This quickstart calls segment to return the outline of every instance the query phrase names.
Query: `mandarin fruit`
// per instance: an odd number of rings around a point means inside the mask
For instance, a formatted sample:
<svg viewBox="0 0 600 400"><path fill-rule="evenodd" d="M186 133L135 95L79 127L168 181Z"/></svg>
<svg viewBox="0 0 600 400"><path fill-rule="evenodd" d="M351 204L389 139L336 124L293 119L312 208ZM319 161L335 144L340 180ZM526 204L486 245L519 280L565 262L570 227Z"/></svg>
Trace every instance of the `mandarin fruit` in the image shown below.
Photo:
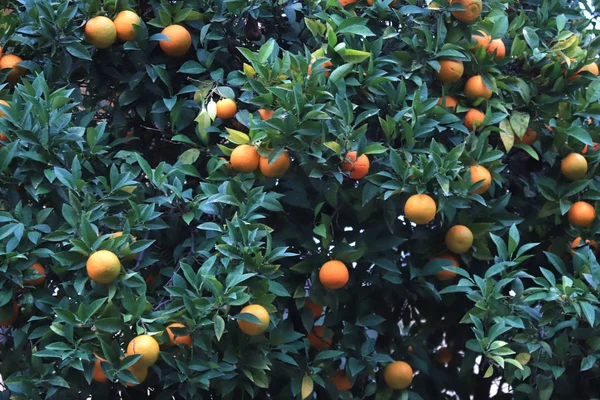
<svg viewBox="0 0 600 400"><path fill-rule="evenodd" d="M186 326L180 323L172 323L165 328L169 336L171 344L182 344L188 347L192 347L192 340L189 334L180 335L176 335L172 330L172 328L181 328L185 330Z"/></svg>
<svg viewBox="0 0 600 400"><path fill-rule="evenodd" d="M101 364L104 360L104 362L107 361L96 356L97 359L95 360L94 365L92 377L92 381L93 380L100 383L104 383L108 382L108 378L102 369Z"/></svg>
<svg viewBox="0 0 600 400"><path fill-rule="evenodd" d="M330 347L333 341L333 337L326 337L327 332L325 326L315 326L312 332L307 335L309 341L311 346L317 349L321 350L326 349Z"/></svg>
<svg viewBox="0 0 600 400"><path fill-rule="evenodd" d="M342 391L349 390L353 387L349 379L343 370L337 370L334 376L329 378L329 381L335 385L338 391Z"/></svg>
<svg viewBox="0 0 600 400"><path fill-rule="evenodd" d="M117 35L118 38L123 41L133 41L136 37L136 32L133 25L141 25L141 19L135 12L128 10L123 11L119 12L114 20L114 24L116 29Z"/></svg>
<svg viewBox="0 0 600 400"><path fill-rule="evenodd" d="M158 358L160 350L158 342L151 335L139 335L130 341L127 347L126 355L128 356L136 354L142 354L141 358L135 363L135 366L143 368L147 368L155 364Z"/></svg>
<svg viewBox="0 0 600 400"><path fill-rule="evenodd" d="M435 277L440 281L444 281L452 279L458 274L451 270L443 270L435 273ZM453 255L449 254L445 254L438 257L435 257L434 260L440 260L440 259L449 261L452 263L450 267L453 268L459 268L459 261ZM444 268L448 268L447 266Z"/></svg>
<svg viewBox="0 0 600 400"><path fill-rule="evenodd" d="M464 123L465 127L471 132L475 129L475 130L482 125L485 119L485 114L477 109L471 109L465 114Z"/></svg>
<svg viewBox="0 0 600 400"><path fill-rule="evenodd" d="M250 173L255 171L259 167L260 157L255 147L247 144L239 145L232 151L230 157L230 162L234 170L238 172L246 173Z"/></svg>
<svg viewBox="0 0 600 400"><path fill-rule="evenodd" d="M121 264L117 256L113 253L107 250L99 250L91 255L87 260L86 267L87 272L90 279L97 283L106 284L113 282L119 275L121 271Z"/></svg>
<svg viewBox="0 0 600 400"><path fill-rule="evenodd" d="M161 33L169 38L168 40L160 40L159 44L163 52L167 55L173 57L177 57L185 55L191 47L192 43L192 38L188 30L184 27L180 25L171 25L164 28Z"/></svg>
<svg viewBox="0 0 600 400"><path fill-rule="evenodd" d="M433 220L437 211L437 207L433 198L426 194L416 194L409 197L404 206L404 216L411 222L418 224L426 224Z"/></svg>
<svg viewBox="0 0 600 400"><path fill-rule="evenodd" d="M458 20L465 23L471 23L477 20L481 14L482 8L482 0L451 0L450 4L460 3L466 10L460 11L452 11L451 14Z"/></svg>
<svg viewBox="0 0 600 400"><path fill-rule="evenodd" d="M286 150L276 159L269 163L268 157L260 157L259 166L262 174L267 177L278 178L284 175L287 170L289 169L291 162L290 158Z"/></svg>
<svg viewBox="0 0 600 400"><path fill-rule="evenodd" d="M481 98L488 99L492 97L493 91L487 87L484 83L481 75L477 75L468 79L465 85L464 90L465 95L468 99L472 101Z"/></svg>
<svg viewBox="0 0 600 400"><path fill-rule="evenodd" d="M35 270L37 274L41 275L40 277L23 281L23 283L27 285L38 286L43 284L44 283L46 274L45 273L45 269L43 265L38 262L35 262L30 268L30 269Z"/></svg>
<svg viewBox="0 0 600 400"><path fill-rule="evenodd" d="M15 85L21 78L27 70L18 64L23 61L20 57L10 54L5 54L0 60L0 70L7 69L11 68L12 70L8 75L6 79L10 84Z"/></svg>
<svg viewBox="0 0 600 400"><path fill-rule="evenodd" d="M444 83L453 83L459 80L462 76L464 72L464 65L462 61L450 60L439 60L440 70L435 72L435 76Z"/></svg>
<svg viewBox="0 0 600 400"><path fill-rule="evenodd" d="M362 178L367 175L370 166L370 162L368 156L362 153L357 159L357 151L351 151L346 154L344 161L341 166L342 171L346 172L350 172L350 177L357 180Z"/></svg>
<svg viewBox="0 0 600 400"><path fill-rule="evenodd" d="M568 220L570 224L581 227L586 227L590 226L596 217L596 213L594 207L590 204L583 201L579 201L573 204L572 204L568 212Z"/></svg>
<svg viewBox="0 0 600 400"><path fill-rule="evenodd" d="M253 304L247 306L242 309L240 313L245 313L252 314L260 320L260 323L249 322L239 319L237 321L239 328L246 334L252 336L258 335L263 333L268 328L270 321L270 317L267 310L262 306L257 304Z"/></svg>
<svg viewBox="0 0 600 400"><path fill-rule="evenodd" d="M588 170L588 165L587 161L583 155L576 153L569 153L561 162L561 171L564 176L568 179L572 181L582 179L586 174Z"/></svg>
<svg viewBox="0 0 600 400"><path fill-rule="evenodd" d="M234 117L237 112L237 106L234 100L227 98L219 100L216 104L216 116L221 119L230 119Z"/></svg>
<svg viewBox="0 0 600 400"><path fill-rule="evenodd" d="M267 120L271 118L274 115L275 111L273 110L259 109L258 111L261 118L261 120Z"/></svg>
<svg viewBox="0 0 600 400"><path fill-rule="evenodd" d="M321 283L325 288L334 290L341 288L346 285L349 279L349 272L345 264L340 261L333 260L327 262L323 264L319 272L319 279Z"/></svg>
<svg viewBox="0 0 600 400"><path fill-rule="evenodd" d="M316 319L322 315L323 311L323 307L314 302L310 299L306 299L305 302L305 308L309 309L314 318Z"/></svg>
<svg viewBox="0 0 600 400"><path fill-rule="evenodd" d="M104 16L96 16L87 21L84 30L86 40L98 49L105 49L111 46L115 42L117 35L116 27L112 20Z"/></svg>
<svg viewBox="0 0 600 400"><path fill-rule="evenodd" d="M479 194L479 195L483 194L487 192L492 182L491 174L488 169L482 166L478 165L474 165L470 167L471 182L474 183L481 181L483 181L480 187L470 192L470 193L475 194Z"/></svg>
<svg viewBox="0 0 600 400"><path fill-rule="evenodd" d="M395 389L403 389L407 388L411 384L413 377L413 371L409 364L405 362L401 361L397 361L390 364L385 368L384 373L384 381L390 388Z"/></svg>
<svg viewBox="0 0 600 400"><path fill-rule="evenodd" d="M148 374L148 368L139 366L135 364L131 366L126 369L131 372L134 376L138 382L138 384L139 384L143 383L146 379ZM137 384L130 382L126 382L126 386L130 387L137 386Z"/></svg>
<svg viewBox="0 0 600 400"><path fill-rule="evenodd" d="M436 104L441 105L447 108L451 108L453 112L455 112L458 104L459 104L459 99L453 96L445 96L445 98L440 98Z"/></svg>
<svg viewBox="0 0 600 400"><path fill-rule="evenodd" d="M472 231L467 227L463 225L456 225L449 229L445 236L445 243L449 250L457 254L461 254L467 252L472 246L474 240Z"/></svg>

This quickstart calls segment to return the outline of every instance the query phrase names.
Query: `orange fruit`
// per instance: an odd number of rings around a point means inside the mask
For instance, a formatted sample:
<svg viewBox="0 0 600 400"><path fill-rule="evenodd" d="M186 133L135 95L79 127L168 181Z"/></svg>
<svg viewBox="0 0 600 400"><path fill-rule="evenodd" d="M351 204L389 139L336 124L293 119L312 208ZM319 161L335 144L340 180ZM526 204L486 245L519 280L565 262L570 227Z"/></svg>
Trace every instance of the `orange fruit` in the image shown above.
<svg viewBox="0 0 600 400"><path fill-rule="evenodd" d="M443 347L436 351L435 356L437 361L443 364L448 364L452 361L453 357L453 352L451 348L447 347Z"/></svg>
<svg viewBox="0 0 600 400"><path fill-rule="evenodd" d="M471 109L465 114L464 123L465 127L471 132L475 129L475 130L483 124L485 117L484 113L476 109Z"/></svg>
<svg viewBox="0 0 600 400"><path fill-rule="evenodd" d="M187 346L190 347L192 346L192 340L190 335L189 334L180 336L176 336L174 332L170 329L173 328L186 328L186 326L180 323L172 323L166 327L167 332L169 336L171 344L182 344Z"/></svg>
<svg viewBox="0 0 600 400"><path fill-rule="evenodd" d="M9 103L8 102L4 100L0 100L0 104L1 104L7 107L11 107ZM5 117L6 115L3 110L0 109L0 118Z"/></svg>
<svg viewBox="0 0 600 400"><path fill-rule="evenodd" d="M12 70L7 77L7 81L13 85L16 84L25 73L26 69L18 65L17 64L23 61L20 57L10 54L5 54L0 60L0 70L12 68Z"/></svg>
<svg viewBox="0 0 600 400"><path fill-rule="evenodd" d="M219 100L216 104L216 117L223 119L230 119L234 117L237 112L237 106L234 100L226 98Z"/></svg>
<svg viewBox="0 0 600 400"><path fill-rule="evenodd" d="M441 97L436 104L444 106L447 108L451 108L454 113L459 102L459 101L456 97L452 96L445 96L445 105L443 104L443 100Z"/></svg>
<svg viewBox="0 0 600 400"><path fill-rule="evenodd" d="M1 46L0 47L0 59L2 56L2 52L3 50Z"/></svg>
<svg viewBox="0 0 600 400"><path fill-rule="evenodd" d="M350 172L350 177L357 180L362 178L367 175L370 166L370 162L368 156L362 153L357 159L357 151L351 151L346 154L346 156L341 166L342 171L346 172Z"/></svg>
<svg viewBox="0 0 600 400"><path fill-rule="evenodd" d="M477 75L468 79L465 85L464 90L467 99L472 100L479 98L489 99L493 94L492 90L485 86L481 75Z"/></svg>
<svg viewBox="0 0 600 400"><path fill-rule="evenodd" d="M268 328L270 321L270 317L267 311L263 306L257 304L253 304L245 307L241 310L241 313L248 313L253 315L257 317L261 322L260 324L246 321L240 319L239 318L237 322L240 329L243 332L248 335L253 336L261 334Z"/></svg>
<svg viewBox="0 0 600 400"><path fill-rule="evenodd" d="M323 307L321 306L309 299L306 299L305 304L305 308L309 309L315 319L319 317L320 317L323 312Z"/></svg>
<svg viewBox="0 0 600 400"><path fill-rule="evenodd" d="M436 273L435 276L438 280L443 281L449 280L454 278L457 274L456 272L449 270L443 270L441 271ZM434 258L434 260L438 259L442 259L447 260L452 262L451 268L452 267L459 268L459 263L457 259L453 255L449 254L444 254L444 255L437 257Z"/></svg>
<svg viewBox="0 0 600 400"><path fill-rule="evenodd" d="M16 321L18 317L20 312L20 308L16 301L13 300L11 305L5 305L0 308L0 327L13 325Z"/></svg>
<svg viewBox="0 0 600 400"><path fill-rule="evenodd" d="M133 25L141 25L141 19L135 12L128 10L123 11L119 12L114 20L114 24L116 29L117 36L120 40L125 41L130 41L136 39L136 33L134 29Z"/></svg>
<svg viewBox="0 0 600 400"><path fill-rule="evenodd" d="M6 135L2 133L0 133L0 140L2 141L6 141L8 139Z"/></svg>
<svg viewBox="0 0 600 400"><path fill-rule="evenodd" d="M567 80L570 81L577 79L581 77L580 73L583 72L589 72L596 76L598 76L600 72L598 65L594 62L591 63L587 65L586 65L578 70L577 73L569 77L567 77Z"/></svg>
<svg viewBox="0 0 600 400"><path fill-rule="evenodd" d="M471 247L473 243L473 234L469 228L463 225L456 225L449 229L445 236L445 243L449 250L457 254L461 254L467 252Z"/></svg>
<svg viewBox="0 0 600 400"><path fill-rule="evenodd" d="M321 283L325 288L334 290L341 288L346 285L349 279L349 272L345 264L340 261L333 260L327 262L323 264L319 272L319 279Z"/></svg>
<svg viewBox="0 0 600 400"><path fill-rule="evenodd" d="M92 254L87 260L86 267L87 272L90 279L97 283L106 284L113 282L119 275L121 271L121 264L117 256L113 253L107 250L101 250Z"/></svg>
<svg viewBox="0 0 600 400"><path fill-rule="evenodd" d="M38 262L36 262L29 268L34 270L41 276L37 278L28 280L24 280L23 283L27 285L38 286L43 284L45 280L45 270L43 266Z"/></svg>
<svg viewBox="0 0 600 400"><path fill-rule="evenodd" d="M482 0L451 0L450 4L458 3L462 5L467 10L461 11L451 11L452 15L458 20L465 23L471 23L478 19L481 13L482 9Z"/></svg>
<svg viewBox="0 0 600 400"><path fill-rule="evenodd" d="M238 172L249 173L253 172L259 167L260 157L255 147L247 144L243 144L236 147L231 154L230 158L230 162L234 170Z"/></svg>
<svg viewBox="0 0 600 400"><path fill-rule="evenodd" d="M577 226L583 227L587 227L591 225L596 216L595 208L590 204L583 201L579 201L573 204L572 204L568 212L568 220L570 224Z"/></svg>
<svg viewBox="0 0 600 400"><path fill-rule="evenodd" d="M595 143L594 141L591 152L594 152L600 149L600 143ZM583 149L582 150L581 154L587 154L588 150L588 145L585 145Z"/></svg>
<svg viewBox="0 0 600 400"><path fill-rule="evenodd" d="M504 43L501 39L495 39L493 40L492 40L488 48L487 49L487 53L491 55L495 52L496 52L494 59L497 60L505 57L506 53L506 49Z"/></svg>
<svg viewBox="0 0 600 400"><path fill-rule="evenodd" d="M148 373L148 368L139 366L135 364L131 366L126 369L131 372L139 383L140 384L144 382L147 377ZM130 387L137 386L137 384L128 382L127 381L126 386Z"/></svg>
<svg viewBox="0 0 600 400"><path fill-rule="evenodd" d="M129 246L128 244L123 246L121 250L122 257L124 261L132 261L136 259L137 254L135 253L131 253L131 251ZM119 237L123 235L123 231L119 231L114 233L110 236L110 239L113 239ZM136 242L136 238L132 235L130 234L131 241L134 243Z"/></svg>
<svg viewBox="0 0 600 400"><path fill-rule="evenodd" d="M161 33L169 38L169 40L162 40L158 42L163 52L169 56L174 57L182 56L186 54L192 45L192 38L188 30L184 27L180 25L172 25L165 27Z"/></svg>
<svg viewBox="0 0 600 400"><path fill-rule="evenodd" d="M101 366L101 361L107 361L96 356L97 359L95 360L94 365L92 377L93 380L100 383L104 383L108 382L108 379Z"/></svg>
<svg viewBox="0 0 600 400"><path fill-rule="evenodd" d="M462 76L464 72L464 65L462 61L450 60L439 60L440 70L435 72L435 76L444 83L453 83L459 80Z"/></svg>
<svg viewBox="0 0 600 400"><path fill-rule="evenodd" d="M135 363L135 367L147 368L155 364L158 358L160 350L158 342L151 335L139 335L130 341L127 347L126 355L128 356L136 354L142 354L141 358Z"/></svg>
<svg viewBox="0 0 600 400"><path fill-rule="evenodd" d="M561 162L561 171L564 176L568 179L572 181L576 180L581 179L586 175L588 169L588 165L587 161L583 155L576 153L569 153Z"/></svg>
<svg viewBox="0 0 600 400"><path fill-rule="evenodd" d="M390 364L385 368L384 373L384 381L390 388L395 389L403 389L407 388L411 384L413 377L413 371L410 365L405 362L401 361L397 361Z"/></svg>
<svg viewBox="0 0 600 400"><path fill-rule="evenodd" d="M515 135L515 143L522 143L530 145L533 145L537 139L537 132L530 128L527 128L526 132L525 133L522 138L519 138L519 137Z"/></svg>
<svg viewBox="0 0 600 400"><path fill-rule="evenodd" d="M227 159L223 157L219 157L219 159L227 162L227 164L225 164L225 167L228 169L233 169L232 165L231 164Z"/></svg>
<svg viewBox="0 0 600 400"><path fill-rule="evenodd" d="M492 182L491 174L488 169L482 166L478 165L474 165L470 167L471 180L472 184L483 180L482 184L479 188L469 192L473 194L478 194L480 195L487 192Z"/></svg>
<svg viewBox="0 0 600 400"><path fill-rule="evenodd" d="M356 3L359 0L339 0L340 4L344 7L350 4Z"/></svg>
<svg viewBox="0 0 600 400"><path fill-rule="evenodd" d="M291 162L290 158L286 150L278 158L274 160L269 164L268 157L260 157L259 163L259 167L262 174L267 177L278 178L284 175L287 170L289 169Z"/></svg>
<svg viewBox="0 0 600 400"><path fill-rule="evenodd" d="M333 66L333 64L331 60L327 61L326 61L320 65L324 68L325 69L326 69ZM330 76L331 72L332 71L326 70L325 72L325 76ZM311 64L315 62L317 57L313 56L311 58ZM312 66L310 64L308 67L308 74L310 74L312 70Z"/></svg>
<svg viewBox="0 0 600 400"><path fill-rule="evenodd" d="M117 35L116 27L112 20L104 16L96 16L87 21L84 30L86 40L98 49L105 49L111 46L115 42Z"/></svg>
<svg viewBox="0 0 600 400"><path fill-rule="evenodd" d="M425 194L417 194L409 197L404 206L404 213L406 218L410 221L416 224L426 224L433 220L437 211L436 203L433 198Z"/></svg>
<svg viewBox="0 0 600 400"><path fill-rule="evenodd" d="M576 237L578 238L574 239L571 245L571 255L573 255L576 248L580 246L582 238L580 237ZM598 250L598 245L596 241L592 240L585 240L585 244L590 246L594 251Z"/></svg>
<svg viewBox="0 0 600 400"><path fill-rule="evenodd" d="M275 111L273 110L259 109L258 111L262 120L267 120L271 118L274 115Z"/></svg>
<svg viewBox="0 0 600 400"><path fill-rule="evenodd" d="M332 337L325 338L326 332L326 328L323 326L315 326L312 332L307 335L311 346L317 349L321 350L326 349L330 347L333 341Z"/></svg>
<svg viewBox="0 0 600 400"><path fill-rule="evenodd" d="M491 40L491 36L486 33L486 32L482 30L478 30L473 36L472 34L472 39L477 43L475 49L474 47L473 51L477 51L480 47L482 47L487 50L490 44Z"/></svg>
<svg viewBox="0 0 600 400"><path fill-rule="evenodd" d="M333 377L330 377L329 380L331 382L335 385L338 391L350 390L352 387L352 385L349 379L343 370L338 370Z"/></svg>

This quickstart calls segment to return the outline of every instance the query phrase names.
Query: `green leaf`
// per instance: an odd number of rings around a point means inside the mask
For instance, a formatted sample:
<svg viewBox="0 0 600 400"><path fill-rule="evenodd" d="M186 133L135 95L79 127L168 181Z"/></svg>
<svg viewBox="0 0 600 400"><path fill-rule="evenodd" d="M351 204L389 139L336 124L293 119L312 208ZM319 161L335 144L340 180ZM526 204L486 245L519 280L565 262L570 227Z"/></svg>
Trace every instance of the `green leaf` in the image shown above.
<svg viewBox="0 0 600 400"><path fill-rule="evenodd" d="M215 337L217 338L217 341L220 341L225 329L225 322L223 318L217 314L215 314L214 319L213 318Z"/></svg>
<svg viewBox="0 0 600 400"><path fill-rule="evenodd" d="M89 52L81 43L74 42L69 44L66 47L67 52L75 57L86 60L91 61L92 61L92 58L90 53Z"/></svg>
<svg viewBox="0 0 600 400"><path fill-rule="evenodd" d="M200 155L200 150L196 149L188 149L177 158L184 164L186 164L190 165L195 163L198 159Z"/></svg>

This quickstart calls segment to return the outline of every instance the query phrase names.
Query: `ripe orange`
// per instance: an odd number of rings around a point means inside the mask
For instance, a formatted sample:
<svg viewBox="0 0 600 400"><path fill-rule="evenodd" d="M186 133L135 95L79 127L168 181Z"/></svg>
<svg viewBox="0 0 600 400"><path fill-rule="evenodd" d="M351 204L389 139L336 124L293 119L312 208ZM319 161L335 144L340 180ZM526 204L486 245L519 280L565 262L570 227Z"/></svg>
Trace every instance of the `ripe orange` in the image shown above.
<svg viewBox="0 0 600 400"><path fill-rule="evenodd" d="M457 274L456 272L449 270L443 270L441 271L436 273L435 276L438 280L443 281L449 280L455 277ZM449 254L445 254L438 257L435 257L434 260L437 259L442 259L447 260L452 262L452 263L451 267L458 268L459 266L459 261L453 255Z"/></svg>
<svg viewBox="0 0 600 400"><path fill-rule="evenodd" d="M20 308L16 301L13 300L11 305L7 305L0 307L0 327L13 325L16 321L18 317L20 312Z"/></svg>
<svg viewBox="0 0 600 400"><path fill-rule="evenodd" d="M522 138L519 138L519 137L515 135L515 143L522 143L530 145L533 145L537 139L537 132L530 128L527 128L526 132L525 133Z"/></svg>
<svg viewBox="0 0 600 400"><path fill-rule="evenodd" d="M594 62L591 63L587 65L586 65L578 70L577 73L569 77L567 77L567 80L570 81L575 80L581 77L580 73L583 72L589 72L596 76L598 76L600 72L598 65Z"/></svg>
<svg viewBox="0 0 600 400"><path fill-rule="evenodd" d="M163 40L159 41L159 44L164 53L172 57L176 57L186 55L192 44L192 38L188 30L184 27L180 25L171 25L166 27L165 27L161 33L169 38L169 40Z"/></svg>
<svg viewBox="0 0 600 400"><path fill-rule="evenodd" d="M139 335L130 341L128 345L126 354L127 356L137 354L141 354L142 356L135 364L136 367L147 368L155 364L158 358L160 350L158 342L152 336L146 335Z"/></svg>
<svg viewBox="0 0 600 400"><path fill-rule="evenodd" d="M352 385L349 379L343 370L338 370L333 377L330 377L329 380L331 382L335 385L338 391L350 390L352 387Z"/></svg>
<svg viewBox="0 0 600 400"><path fill-rule="evenodd" d="M563 159L561 163L561 171L564 176L568 179L572 181L576 180L581 179L586 175L588 169L588 165L587 161L583 155L576 153L571 153Z"/></svg>
<svg viewBox="0 0 600 400"><path fill-rule="evenodd" d="M409 197L404 206L404 213L406 218L410 221L416 224L426 224L433 220L437 211L436 203L433 198L425 194L417 194Z"/></svg>
<svg viewBox="0 0 600 400"><path fill-rule="evenodd" d="M334 290L341 288L346 285L349 279L349 272L345 264L341 262L336 260L332 260L327 262L323 264L319 272L319 279L321 283L325 288Z"/></svg>
<svg viewBox="0 0 600 400"><path fill-rule="evenodd" d="M12 68L12 70L7 77L7 81L13 85L15 85L25 73L26 69L16 64L24 61L18 56L10 54L5 54L0 60L0 70Z"/></svg>
<svg viewBox="0 0 600 400"><path fill-rule="evenodd" d="M250 173L256 170L259 166L260 158L258 153L255 147L247 144L243 144L236 147L231 154L230 158L230 162L234 170L238 172Z"/></svg>
<svg viewBox="0 0 600 400"><path fill-rule="evenodd" d="M7 107L11 107L9 103L8 102L4 100L0 100L0 104L1 104ZM0 118L5 117L6 115L3 110L0 109Z"/></svg>
<svg viewBox="0 0 600 400"><path fill-rule="evenodd" d="M333 341L333 337L325 337L326 333L326 328L323 326L315 326L312 332L307 335L311 346L317 349L321 350L326 349L330 347Z"/></svg>
<svg viewBox="0 0 600 400"><path fill-rule="evenodd" d="M269 163L268 157L260 157L259 166L262 174L267 177L278 178L284 175L287 170L289 169L291 162L290 158L286 150L276 159L270 164Z"/></svg>
<svg viewBox="0 0 600 400"><path fill-rule="evenodd" d="M259 109L258 111L262 120L267 120L271 118L274 115L275 111L273 110Z"/></svg>
<svg viewBox="0 0 600 400"><path fill-rule="evenodd" d="M571 255L575 254L574 253L574 250L581 245L581 242L582 238L580 237L576 237L578 238L574 239L571 245ZM598 245L596 241L592 240L585 240L585 244L590 246L592 248L594 252L598 250Z"/></svg>
<svg viewBox="0 0 600 400"><path fill-rule="evenodd" d="M41 276L37 278L28 280L24 280L23 283L27 285L38 286L43 284L45 280L45 271L44 266L43 266L38 262L36 262L29 268L34 270Z"/></svg>
<svg viewBox="0 0 600 400"><path fill-rule="evenodd" d="M359 0L339 0L340 4L344 7L350 4L356 3Z"/></svg>
<svg viewBox="0 0 600 400"><path fill-rule="evenodd" d="M331 60L330 60L321 64L321 66L325 69L326 69L333 66L333 64ZM330 76L331 72L332 71L326 70L324 74L326 76ZM315 62L317 57L313 56L311 58L311 64ZM312 70L312 66L310 64L308 67L308 74L310 74Z"/></svg>
<svg viewBox="0 0 600 400"><path fill-rule="evenodd" d="M461 254L467 252L471 247L473 243L473 234L469 228L463 225L456 225L449 229L445 236L445 243L449 250L457 254Z"/></svg>
<svg viewBox="0 0 600 400"><path fill-rule="evenodd" d="M245 307L241 310L241 313L247 313L252 314L258 318L261 322L260 324L246 321L239 319L237 322L240 329L243 332L248 335L253 336L261 334L268 328L270 321L270 317L267 310L262 306L257 304L253 304Z"/></svg>
<svg viewBox="0 0 600 400"><path fill-rule="evenodd" d="M410 365L405 362L401 361L397 361L390 364L385 368L384 373L384 381L390 388L395 389L403 389L407 388L411 384L413 377L413 371Z"/></svg>
<svg viewBox="0 0 600 400"><path fill-rule="evenodd" d="M116 27L112 20L104 16L96 16L87 21L84 31L86 40L98 49L105 49L111 46L115 42L117 35Z"/></svg>
<svg viewBox="0 0 600 400"><path fill-rule="evenodd" d="M475 130L483 124L485 117L484 113L476 109L471 109L465 114L464 123L465 127L471 132L475 129Z"/></svg>
<svg viewBox="0 0 600 400"><path fill-rule="evenodd" d="M121 254L124 261L132 261L136 259L137 254L135 253L131 253L131 251L129 246L127 243L121 250ZM119 231L114 233L110 236L110 239L113 239L119 237L123 235L123 231ZM136 242L136 238L132 235L130 234L131 241L134 243Z"/></svg>
<svg viewBox="0 0 600 400"><path fill-rule="evenodd" d="M172 323L166 327L167 332L169 336L171 344L182 344L187 346L190 347L192 346L192 340L190 335L189 334L180 336L176 336L174 332L170 329L173 328L186 328L186 326L180 323Z"/></svg>
<svg viewBox="0 0 600 400"><path fill-rule="evenodd" d="M480 195L487 192L492 182L491 174L488 169L482 166L478 165L474 165L470 167L471 180L472 184L483 180L482 184L479 188L472 191L471 193Z"/></svg>
<svg viewBox="0 0 600 400"><path fill-rule="evenodd" d="M233 169L233 168L231 164L227 159L223 157L219 157L219 159L228 162L225 165L226 168L229 169Z"/></svg>
<svg viewBox="0 0 600 400"><path fill-rule="evenodd" d="M309 299L306 299L305 304L305 308L309 309L315 319L319 317L320 317L323 312L323 307L321 306Z"/></svg>
<svg viewBox="0 0 600 400"><path fill-rule="evenodd" d="M439 60L440 68L440 72L435 71L435 76L444 83L453 83L459 80L462 76L464 72L464 65L462 61L450 60Z"/></svg>
<svg viewBox="0 0 600 400"><path fill-rule="evenodd" d="M134 29L133 25L141 25L141 18L134 12L129 10L125 10L118 13L114 21L115 26L118 38L123 41L130 41L136 39L136 33Z"/></svg>
<svg viewBox="0 0 600 400"><path fill-rule="evenodd" d="M101 250L92 254L88 259L86 265L86 269L90 279L98 283L105 284L111 283L113 281L118 277L121 271L121 265L117 256L112 252L105 250Z"/></svg>
<svg viewBox="0 0 600 400"><path fill-rule="evenodd" d="M435 355L437 361L443 364L448 364L452 361L453 357L453 352L451 348L447 347L443 347L436 351Z"/></svg>
<svg viewBox="0 0 600 400"><path fill-rule="evenodd" d="M472 34L472 39L477 42L477 44L473 51L477 51L480 47L482 47L487 50L490 44L491 40L491 36L486 33L486 32L482 30L478 30L473 36Z"/></svg>
<svg viewBox="0 0 600 400"><path fill-rule="evenodd" d="M481 13L482 9L482 0L451 0L450 4L458 3L462 5L467 9L463 11L451 11L452 15L458 20L465 23L471 23L478 19Z"/></svg>
<svg viewBox="0 0 600 400"><path fill-rule="evenodd" d="M591 225L596 216L595 208L590 204L586 202L582 201L578 201L571 206L568 212L568 220L570 224L577 226L583 227L587 227Z"/></svg>
<svg viewBox="0 0 600 400"><path fill-rule="evenodd" d="M223 119L230 119L234 117L237 112L237 106L234 100L226 98L219 100L216 104L216 117Z"/></svg>
<svg viewBox="0 0 600 400"><path fill-rule="evenodd" d="M147 377L148 373L148 368L139 366L135 364L131 366L126 369L131 372L139 383L140 384L144 382ZM135 383L126 382L126 386L130 387L137 386Z"/></svg>
<svg viewBox="0 0 600 400"><path fill-rule="evenodd" d="M108 382L108 379L101 366L101 361L107 361L96 356L97 359L95 360L94 365L92 377L93 380L100 383L104 383Z"/></svg>
<svg viewBox="0 0 600 400"><path fill-rule="evenodd" d="M591 152L594 152L600 149L600 143L595 143L594 141ZM585 145L583 149L582 150L581 154L587 154L588 150L588 145Z"/></svg>
<svg viewBox="0 0 600 400"><path fill-rule="evenodd" d="M488 48L487 49L487 53L491 55L495 52L496 52L494 59L497 60L505 57L506 53L506 49L504 43L501 39L495 39L493 40L492 40Z"/></svg>
<svg viewBox="0 0 600 400"><path fill-rule="evenodd" d="M367 175L370 166L370 162L368 156L362 153L357 159L357 151L351 151L346 154L346 156L341 166L342 171L346 172L350 172L350 177L357 180L362 178Z"/></svg>
<svg viewBox="0 0 600 400"><path fill-rule="evenodd" d="M465 85L464 90L467 99L472 100L479 98L489 99L493 94L492 90L485 86L481 75L477 75L468 79Z"/></svg>
<svg viewBox="0 0 600 400"><path fill-rule="evenodd" d="M447 108L451 108L454 113L459 102L459 101L456 97L452 96L445 96L445 105L443 104L443 100L441 97L436 104L444 106Z"/></svg>
<svg viewBox="0 0 600 400"><path fill-rule="evenodd" d="M1 133L0 134L0 141L6 141L8 138L5 134ZM2 146L0 143L0 147Z"/></svg>

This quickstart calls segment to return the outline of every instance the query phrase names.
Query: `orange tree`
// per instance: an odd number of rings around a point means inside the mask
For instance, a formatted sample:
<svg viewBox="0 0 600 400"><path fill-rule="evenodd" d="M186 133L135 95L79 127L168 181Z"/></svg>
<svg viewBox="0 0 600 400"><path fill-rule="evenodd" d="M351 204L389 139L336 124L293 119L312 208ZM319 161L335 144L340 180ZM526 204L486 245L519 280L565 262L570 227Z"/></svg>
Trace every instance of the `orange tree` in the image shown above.
<svg viewBox="0 0 600 400"><path fill-rule="evenodd" d="M0 393L2 399L82 398L231 399L262 398L291 399L590 398L597 390L600 350L598 289L600 282L595 205L600 198L600 185L597 179L600 104L594 3L563 0L494 0L422 1L361 0L251 1L4 0L0 24Z"/></svg>

